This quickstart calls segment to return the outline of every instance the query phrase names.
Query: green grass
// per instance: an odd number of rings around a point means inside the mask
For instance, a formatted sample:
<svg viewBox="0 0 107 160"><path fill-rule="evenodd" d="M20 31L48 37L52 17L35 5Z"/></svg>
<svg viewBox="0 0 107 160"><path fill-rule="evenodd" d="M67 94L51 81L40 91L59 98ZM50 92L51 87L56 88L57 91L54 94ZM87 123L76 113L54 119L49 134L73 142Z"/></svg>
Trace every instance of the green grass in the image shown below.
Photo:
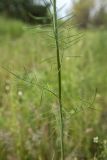
<svg viewBox="0 0 107 160"><path fill-rule="evenodd" d="M0 65L7 69L0 68L0 160L7 160L13 159L22 160L51 160L53 156L55 160L59 160L60 154L59 137L57 136L59 132L57 126L58 122L57 101L56 97L47 91L37 87L36 84L47 87L56 93L57 93L57 83L56 62L54 58L46 59L54 56L55 49L50 46L52 40L43 32L37 32L37 29L31 29L21 22L4 19L0 17ZM64 132L65 156L67 160L74 160L77 156L79 160L86 156L88 160L94 159L93 158L96 153L97 159L106 160L107 158L107 151L98 146L103 146L103 143L107 138L106 134L107 130L106 124L107 118L106 119L107 109L106 110L107 102L106 95L107 97L107 80L106 71L107 47L106 43L107 31L103 30L89 30L84 32L85 37L80 40L79 42L71 47L66 51L62 66L63 71L62 76L63 95L62 95L65 131ZM8 70L20 76L24 81L20 80L7 71ZM93 138L99 136L99 142L97 145L92 142ZM93 105L90 105L94 98L96 87L98 91L97 92L96 99ZM73 34L79 31L71 30ZM70 56L80 56L78 57L68 57ZM91 148L96 147L95 150ZM45 28L47 31L49 28ZM23 95L20 95L21 91Z"/></svg>

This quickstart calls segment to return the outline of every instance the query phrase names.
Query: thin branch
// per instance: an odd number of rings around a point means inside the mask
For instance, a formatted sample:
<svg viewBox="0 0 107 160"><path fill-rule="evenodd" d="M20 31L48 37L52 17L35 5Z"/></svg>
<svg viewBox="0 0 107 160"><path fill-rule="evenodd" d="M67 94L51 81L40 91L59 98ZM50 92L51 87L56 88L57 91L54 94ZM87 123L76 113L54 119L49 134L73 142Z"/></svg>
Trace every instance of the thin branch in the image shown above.
<svg viewBox="0 0 107 160"><path fill-rule="evenodd" d="M27 80L26 80L18 75L12 72L6 68L2 66L0 67L2 68L11 74L18 79L27 83L31 85L35 85L40 88L49 92L54 95L54 96L58 98L59 97L55 94L57 93L55 93L49 89L39 84L31 82Z"/></svg>

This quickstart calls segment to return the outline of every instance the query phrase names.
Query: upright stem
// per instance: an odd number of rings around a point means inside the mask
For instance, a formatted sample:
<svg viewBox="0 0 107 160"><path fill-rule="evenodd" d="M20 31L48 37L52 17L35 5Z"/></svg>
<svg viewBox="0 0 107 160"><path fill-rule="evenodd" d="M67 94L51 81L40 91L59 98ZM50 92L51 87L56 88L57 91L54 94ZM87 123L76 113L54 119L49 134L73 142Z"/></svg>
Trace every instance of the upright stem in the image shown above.
<svg viewBox="0 0 107 160"><path fill-rule="evenodd" d="M53 13L54 17L53 15L54 29L54 31L56 46L57 62L58 78L58 94L59 100L58 98L59 102L59 108L60 124L60 139L61 145L60 143L61 147L61 160L64 160L64 125L63 120L62 105L62 85L61 78L62 80L61 75L62 75L61 72L61 63L60 56L59 41L58 28L57 17L56 2L56 0L53 0L54 15Z"/></svg>

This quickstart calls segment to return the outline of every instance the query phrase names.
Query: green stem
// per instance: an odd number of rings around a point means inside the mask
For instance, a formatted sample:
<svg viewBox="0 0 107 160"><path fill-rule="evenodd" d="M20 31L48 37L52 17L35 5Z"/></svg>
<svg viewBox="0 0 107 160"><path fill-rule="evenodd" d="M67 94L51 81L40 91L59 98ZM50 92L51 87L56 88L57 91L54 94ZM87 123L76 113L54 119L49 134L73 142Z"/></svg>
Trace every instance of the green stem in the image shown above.
<svg viewBox="0 0 107 160"><path fill-rule="evenodd" d="M61 78L62 80L61 75L62 75L61 72L61 67L60 52L59 41L58 28L57 17L56 4L56 0L53 0L54 15L53 13L54 17L53 15L54 26L54 30L55 38L56 46L57 62L58 78L58 90L59 106L60 122L60 134L61 150L61 160L64 160L64 126L63 119L62 104L62 85Z"/></svg>

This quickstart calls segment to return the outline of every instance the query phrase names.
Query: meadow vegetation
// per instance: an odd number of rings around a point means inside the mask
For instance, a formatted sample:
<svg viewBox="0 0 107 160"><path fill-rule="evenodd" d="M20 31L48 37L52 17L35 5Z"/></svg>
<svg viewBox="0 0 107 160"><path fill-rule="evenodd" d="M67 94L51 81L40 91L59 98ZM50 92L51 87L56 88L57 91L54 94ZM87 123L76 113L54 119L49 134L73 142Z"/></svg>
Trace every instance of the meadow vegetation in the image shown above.
<svg viewBox="0 0 107 160"><path fill-rule="evenodd" d="M58 117L58 109L57 98L52 93L48 92L46 88L50 89L56 93L57 91L56 57L54 57L55 48L51 46L52 40L47 35L49 27L45 27L45 32L41 32L44 28L40 27L37 29L31 26L28 26L21 22L0 17L0 160L51 160L53 159L58 160L60 156L59 136ZM107 45L106 43L107 31L103 29L92 29L83 31L85 36L79 42L67 49L64 56L62 66L63 71L62 76L62 99L63 103L64 125L65 127L64 132L65 154L66 160L107 160L107 124L106 126L107 118L107 92L106 59ZM79 30L73 29L69 32L73 34L80 32Z"/></svg>

